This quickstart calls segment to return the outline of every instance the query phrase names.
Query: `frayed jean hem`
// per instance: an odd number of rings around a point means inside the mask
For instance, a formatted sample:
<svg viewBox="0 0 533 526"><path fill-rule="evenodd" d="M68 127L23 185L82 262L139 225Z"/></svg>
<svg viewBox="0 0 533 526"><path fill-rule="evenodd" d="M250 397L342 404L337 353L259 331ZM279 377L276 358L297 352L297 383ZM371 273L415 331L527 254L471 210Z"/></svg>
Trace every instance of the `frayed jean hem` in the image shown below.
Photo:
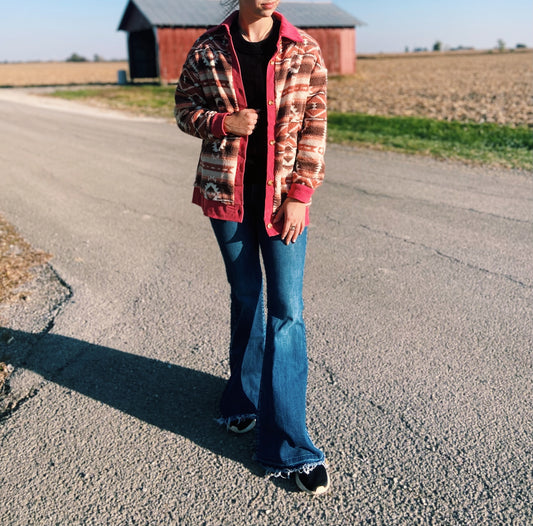
<svg viewBox="0 0 533 526"><path fill-rule="evenodd" d="M275 468L267 466L261 466L266 470L265 477L268 478L284 478L288 479L292 474L297 473L303 473L308 474L314 469L319 466L323 465L327 465L327 461L324 459L318 462L308 463L302 465L291 468Z"/></svg>

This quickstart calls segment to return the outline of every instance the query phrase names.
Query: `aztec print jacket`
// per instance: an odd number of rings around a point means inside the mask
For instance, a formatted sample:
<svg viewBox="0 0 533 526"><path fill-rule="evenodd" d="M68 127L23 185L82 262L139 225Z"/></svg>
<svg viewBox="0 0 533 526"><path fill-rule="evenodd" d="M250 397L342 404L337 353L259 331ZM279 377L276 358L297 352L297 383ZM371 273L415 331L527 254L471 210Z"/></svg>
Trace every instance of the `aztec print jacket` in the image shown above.
<svg viewBox="0 0 533 526"><path fill-rule="evenodd" d="M280 14L275 11L274 15L281 21L277 51L267 66L267 137L268 141L264 222L269 237L279 234L283 221L273 225L273 218L283 201L288 196L310 204L312 193L323 181L327 118L326 99L327 72L318 44L309 35L293 26ZM239 12L235 12L220 25L207 31L195 43L189 53L175 92L175 116L179 128L190 135L203 139L194 187L193 202L201 206L205 215L213 218L243 222L243 180L246 154L247 138L224 134L224 117L247 106L239 65L230 35L230 25ZM309 224L309 207L305 222Z"/></svg>

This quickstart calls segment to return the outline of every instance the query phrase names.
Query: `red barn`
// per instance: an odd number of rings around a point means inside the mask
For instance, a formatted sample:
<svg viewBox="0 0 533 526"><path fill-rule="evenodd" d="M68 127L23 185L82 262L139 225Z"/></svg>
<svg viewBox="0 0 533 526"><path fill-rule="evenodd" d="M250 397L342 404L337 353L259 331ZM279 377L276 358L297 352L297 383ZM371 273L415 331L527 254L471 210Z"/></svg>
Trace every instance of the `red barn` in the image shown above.
<svg viewBox="0 0 533 526"><path fill-rule="evenodd" d="M118 29L126 31L128 35L128 54L131 79L150 78L158 78L164 83L177 81L188 51L196 39L208 28L219 24L226 17L219 0L129 0ZM355 72L355 55L356 26L364 25L359 20L330 2L286 2L282 1L278 9L292 24L306 31L319 42L330 74L351 74Z"/></svg>

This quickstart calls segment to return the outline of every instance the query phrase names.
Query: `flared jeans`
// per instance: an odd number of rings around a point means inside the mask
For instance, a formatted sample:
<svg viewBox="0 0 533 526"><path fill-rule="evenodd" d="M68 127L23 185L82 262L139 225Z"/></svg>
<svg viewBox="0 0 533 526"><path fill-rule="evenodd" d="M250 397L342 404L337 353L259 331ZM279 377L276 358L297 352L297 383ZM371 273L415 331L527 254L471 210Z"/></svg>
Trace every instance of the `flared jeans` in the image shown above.
<svg viewBox="0 0 533 526"><path fill-rule="evenodd" d="M230 377L221 398L220 409L223 422L250 417L257 418L257 446L255 458L270 473L282 475L297 471L306 471L324 462L324 454L314 446L307 432L306 419L306 396L308 367L302 293L307 236L307 228L294 243L285 244L279 236L268 237L263 221L264 189L259 185L247 185L245 190L243 223L211 219L212 226L222 254L231 291ZM266 317L263 290L263 275L260 259L261 255L266 279Z"/></svg>

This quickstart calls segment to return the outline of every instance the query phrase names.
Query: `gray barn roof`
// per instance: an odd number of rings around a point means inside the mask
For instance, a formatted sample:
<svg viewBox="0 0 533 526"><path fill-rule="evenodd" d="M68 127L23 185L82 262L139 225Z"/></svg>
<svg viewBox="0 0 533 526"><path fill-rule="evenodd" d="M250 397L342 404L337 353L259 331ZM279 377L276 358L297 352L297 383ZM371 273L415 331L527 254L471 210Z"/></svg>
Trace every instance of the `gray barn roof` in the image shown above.
<svg viewBox="0 0 533 526"><path fill-rule="evenodd" d="M225 11L218 0L129 0L118 29L128 31L135 31L155 26L160 27L207 27L217 25L224 19ZM351 27L364 25L362 22L337 6L330 2L286 2L282 1L278 9L291 23L302 28L317 27Z"/></svg>

